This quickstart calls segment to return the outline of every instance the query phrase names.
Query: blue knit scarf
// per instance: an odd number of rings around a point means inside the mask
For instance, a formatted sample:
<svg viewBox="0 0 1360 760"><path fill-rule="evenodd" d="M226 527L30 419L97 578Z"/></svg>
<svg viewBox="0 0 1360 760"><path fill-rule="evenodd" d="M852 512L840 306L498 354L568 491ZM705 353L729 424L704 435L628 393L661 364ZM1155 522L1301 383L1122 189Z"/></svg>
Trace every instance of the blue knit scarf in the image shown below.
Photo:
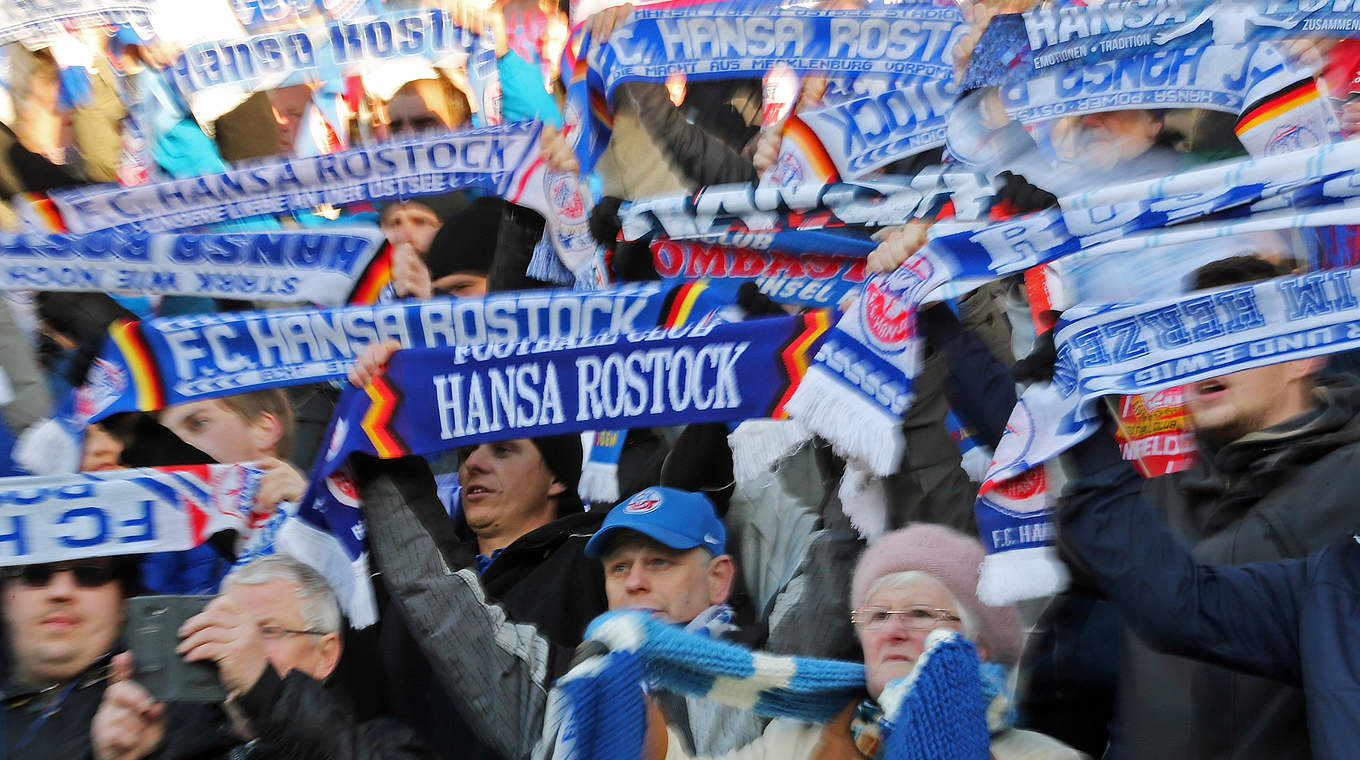
<svg viewBox="0 0 1360 760"><path fill-rule="evenodd" d="M587 628L585 648L602 652L582 661L557 683L550 697L544 735L534 757L564 760L633 760L640 755L647 726L643 687L709 699L764 715L824 724L865 692L865 670L859 663L770 655L696 635L640 611L618 611L600 616ZM892 760L923 759L944 760L989 758L989 733L976 649L958 634L941 630L932 633L913 673L886 688L881 699L889 728L883 756Z"/></svg>

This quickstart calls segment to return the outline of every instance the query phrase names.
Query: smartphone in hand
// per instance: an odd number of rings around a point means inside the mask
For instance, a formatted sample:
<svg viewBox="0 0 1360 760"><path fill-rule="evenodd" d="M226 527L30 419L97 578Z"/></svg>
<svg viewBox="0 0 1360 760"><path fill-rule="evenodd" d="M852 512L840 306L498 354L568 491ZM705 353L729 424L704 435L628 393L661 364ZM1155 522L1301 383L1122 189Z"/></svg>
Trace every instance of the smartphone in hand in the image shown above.
<svg viewBox="0 0 1360 760"><path fill-rule="evenodd" d="M134 679L160 702L221 703L227 698L214 662L186 662L174 651L180 642L177 631L186 620L202 611L215 597L208 595L164 595L131 598L125 602L124 638L133 656Z"/></svg>

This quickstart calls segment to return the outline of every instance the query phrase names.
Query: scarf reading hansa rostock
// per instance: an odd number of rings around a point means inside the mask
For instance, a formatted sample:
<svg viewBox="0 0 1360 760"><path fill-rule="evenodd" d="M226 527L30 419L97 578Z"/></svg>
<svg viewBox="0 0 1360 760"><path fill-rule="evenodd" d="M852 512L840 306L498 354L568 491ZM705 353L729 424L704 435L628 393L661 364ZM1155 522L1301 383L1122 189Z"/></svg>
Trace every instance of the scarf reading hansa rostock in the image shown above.
<svg viewBox="0 0 1360 760"><path fill-rule="evenodd" d="M960 225L937 224L932 231L939 234L893 273L871 276L830 335L787 409L791 416L881 477L895 471L904 450L899 420L910 404L921 344L915 330L915 310L929 297L954 297L988 281L1085 249L1110 253L1261 230L1345 223L1356 218L1360 200L1352 187L1360 169L1360 144L1346 143L1269 158L1221 164L1163 178L1114 186L1059 200L1062 207L979 228L957 230Z"/></svg>
<svg viewBox="0 0 1360 760"><path fill-rule="evenodd" d="M340 380L367 346L393 338L406 347L466 347L531 340L553 340L645 330L660 324L680 324L732 303L723 293L710 293L701 281L670 289L657 283L642 283L586 293L561 290L494 294L481 299L443 298L424 301L335 308L232 312L166 317L114 324L82 387L80 419L100 419L122 411L149 411L176 404L268 388Z"/></svg>
<svg viewBox="0 0 1360 760"><path fill-rule="evenodd" d="M967 32L957 6L920 2L875 9L831 11L772 7L766 2L739 4L729 2L660 9L640 8L601 45L593 44L588 35L582 39L579 52L564 56L563 77L567 85L566 123L580 125L576 147L583 171L590 172L609 139L613 90L621 83L635 81L662 83L678 71L689 80L759 78L777 62L799 72L853 72L912 75L932 79L949 79L954 68L950 54L953 44Z"/></svg>
<svg viewBox="0 0 1360 760"><path fill-rule="evenodd" d="M484 113L488 84L498 88L498 77L488 83L473 61L493 44L489 36L460 28L445 9L421 8L397 11L370 18L334 20L322 25L274 30L239 39L225 39L200 42L185 49L166 72L193 112L206 122L233 107L252 93L300 84L341 82L345 77L365 74L392 62L409 61L467 67L478 113ZM483 125L499 122L499 117L479 123Z"/></svg>
<svg viewBox="0 0 1360 760"><path fill-rule="evenodd" d="M425 136L314 157L277 160L223 172L132 187L97 185L50 193L65 230L81 232L120 228L154 232L182 230L231 220L310 209L320 205L416 197L476 187L541 212L547 220L547 236L565 267L585 281L595 282L599 251L586 226L591 197L576 175L550 171L540 156L541 122L518 122L438 136ZM29 207L28 220L34 230L53 229L52 221L41 216L42 204Z"/></svg>
<svg viewBox="0 0 1360 760"><path fill-rule="evenodd" d="M336 469L353 451L386 458L430 453L491 440L598 430L779 417L831 323L828 311L816 310L797 316L767 317L736 322L706 320L642 331L438 349L415 349L394 353L385 372L362 389L348 387L337 406L335 428L325 457L327 472Z"/></svg>
<svg viewBox="0 0 1360 760"><path fill-rule="evenodd" d="M1043 481L1042 465L1101 428L1101 397L1147 394L1261 366L1348 351L1360 347L1360 303L1353 284L1357 270L1343 269L1220 288L1142 303L1079 306L1065 312L1054 334L1058 357L1052 383L1032 386L1023 394L1009 420L977 502L976 512L982 541L988 552L979 582L979 597L993 605L1060 592L1067 579L1053 545L1054 527L1047 503L1036 499Z"/></svg>
<svg viewBox="0 0 1360 760"><path fill-rule="evenodd" d="M344 303L386 245L382 232L372 228L336 228L319 231L288 231L199 234L154 234L117 229L75 234L0 234L0 290L87 291L133 292L144 295L194 295L232 299L311 303L333 306Z"/></svg>

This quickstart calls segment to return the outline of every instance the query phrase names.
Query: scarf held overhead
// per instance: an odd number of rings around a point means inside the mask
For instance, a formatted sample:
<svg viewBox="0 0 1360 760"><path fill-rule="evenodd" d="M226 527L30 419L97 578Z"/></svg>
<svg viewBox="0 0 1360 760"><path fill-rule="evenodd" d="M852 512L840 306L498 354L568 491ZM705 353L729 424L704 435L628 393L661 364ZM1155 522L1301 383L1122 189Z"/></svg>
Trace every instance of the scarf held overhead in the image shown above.
<svg viewBox="0 0 1360 760"><path fill-rule="evenodd" d="M101 473L3 478L0 485L0 566L35 564L101 556L184 550L197 546L217 531L232 530L247 536L263 519L251 512L262 471L237 464L135 469Z"/></svg>
<svg viewBox="0 0 1360 760"><path fill-rule="evenodd" d="M645 330L661 322L701 316L721 305L721 296L691 285L680 298L658 284L646 283L593 292L539 291L497 294L481 299L448 299L343 308L236 312L168 317L114 325L83 386L86 418L100 419L121 411L149 411L175 404L262 389L343 379L365 347L394 338L404 347L464 347L531 340L553 340Z"/></svg>
<svg viewBox="0 0 1360 760"><path fill-rule="evenodd" d="M582 57L567 56L562 69L568 88L567 122L581 125L577 149L584 171L590 171L609 139L612 93L619 84L630 81L663 82L678 73L692 80L762 77L776 62L800 72L860 72L946 80L952 76L951 48L967 31L959 10L951 5L909 4L887 9L826 11L797 8L773 8L760 4L713 3L670 9L639 8L603 45L593 45L587 34L581 41Z"/></svg>
<svg viewBox="0 0 1360 760"><path fill-rule="evenodd" d="M1073 60L1096 60L1119 57L1161 48L1182 48L1209 44L1220 45L1315 34L1336 37L1354 36L1360 32L1360 21L1348 0L1288 0L1265 2L1258 0L1191 0L1162 2L1127 2L1096 6L1071 6L1035 9L1022 14L1035 69Z"/></svg>
<svg viewBox="0 0 1360 760"><path fill-rule="evenodd" d="M890 474L899 463L903 447L898 421L911 402L912 380L918 368L920 345L915 328L915 310L934 292L953 297L981 284L1086 249L1111 252L1211 238L1248 231L1341 223L1360 214L1352 179L1360 165L1360 144L1343 144L1251 161L1231 162L1160 179L1114 186L1059 200L1062 207L976 229L938 223L931 231L941 233L894 272L870 277L858 297L829 336L787 410L796 419L880 476Z"/></svg>
<svg viewBox="0 0 1360 760"><path fill-rule="evenodd" d="M543 213L554 250L572 273L594 265L597 249L586 224L591 197L575 175L550 171L539 155L541 122L517 122L441 136L428 136L307 158L287 159L219 173L132 187L100 185L51 193L65 227L74 233L124 227L151 232L178 230L256 216L308 210L316 206L423 196L477 187ZM30 223L43 224L35 219L36 207L30 215Z"/></svg>
<svg viewBox="0 0 1360 760"><path fill-rule="evenodd" d="M455 25L446 10L429 8L409 10L360 21L336 21L324 26L271 32L241 39L204 42L188 47L170 68L170 76L183 94L199 95L221 87L254 92L361 73L365 65L414 57L432 64L455 53L467 54L475 36Z"/></svg>
<svg viewBox="0 0 1360 760"><path fill-rule="evenodd" d="M148 29L147 21L156 4L153 0L64 0L59 3L21 2L17 1L0 4L0 44L20 41L35 49L66 33L68 28L126 24L134 24L143 29Z"/></svg>
<svg viewBox="0 0 1360 760"><path fill-rule="evenodd" d="M811 253L846 256L866 256L877 245L862 234L864 229L937 218L947 209L956 218L973 219L985 214L994 193L991 183L981 174L933 167L910 177L890 177L856 183L797 183L776 187L759 187L747 184L709 186L692 195L668 195L627 203L620 207L621 235L626 241L655 236L795 254Z"/></svg>
<svg viewBox="0 0 1360 760"><path fill-rule="evenodd" d="M342 302L386 242L382 233L373 228L328 228L324 231L304 231L210 234L152 234L114 229L82 234L0 234L0 290L95 291L119 291L150 295L192 295L245 300L257 299L337 305Z"/></svg>
<svg viewBox="0 0 1360 760"><path fill-rule="evenodd" d="M335 430L326 455L327 470L334 470L354 451L386 458L432 453L484 441L595 430L708 422L727 422L782 415L785 401L796 387L830 322L826 311L814 311L800 316L760 318L736 323L703 322L647 331L443 349L417 349L395 353L386 371L363 389L349 387L337 405Z"/></svg>
<svg viewBox="0 0 1360 760"><path fill-rule="evenodd" d="M1055 576L1042 571L1042 564L1059 562L1051 545L1054 529L1045 503L1033 499L1043 464L1101 428L1100 397L1147 394L1257 367L1360 348L1360 304L1352 281L1355 269L1306 274L1135 304L1079 306L1065 313L1054 334L1058 355L1053 382L1028 388L1012 413L978 498L977 515L983 543L988 552L979 585L979 595L994 605L1061 591L1049 585Z"/></svg>

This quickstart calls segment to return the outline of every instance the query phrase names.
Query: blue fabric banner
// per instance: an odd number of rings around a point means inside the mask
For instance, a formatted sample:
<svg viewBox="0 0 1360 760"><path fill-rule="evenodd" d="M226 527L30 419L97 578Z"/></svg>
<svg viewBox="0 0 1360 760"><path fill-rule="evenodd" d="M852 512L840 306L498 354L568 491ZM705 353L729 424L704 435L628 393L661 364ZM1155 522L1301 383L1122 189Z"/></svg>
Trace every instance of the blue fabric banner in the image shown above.
<svg viewBox="0 0 1360 760"><path fill-rule="evenodd" d="M450 349L416 349L395 353L385 373L363 388L348 388L337 407L335 426L325 459L327 472L341 465L353 451L386 458L429 453L490 440L606 429L699 422L729 422L781 414L784 401L801 378L808 359L830 324L827 313L815 311L796 317L770 317L735 323L702 322L638 332L595 335L582 338Z"/></svg>
<svg viewBox="0 0 1360 760"><path fill-rule="evenodd" d="M149 295L193 295L245 300L260 299L333 305L342 304L374 257L386 243L383 233L373 228L334 228L318 231L206 234L151 234L118 229L82 234L0 234L0 290L97 291L121 291Z"/></svg>
<svg viewBox="0 0 1360 760"><path fill-rule="evenodd" d="M1067 61L1109 59L1171 47L1188 48L1211 44L1222 45L1313 34L1342 37L1360 35L1360 19L1349 0L1186 0L1149 2L1143 1L1097 5L1031 9L1023 14L1034 66L1040 69Z"/></svg>
<svg viewBox="0 0 1360 760"><path fill-rule="evenodd" d="M673 313L675 300L660 283L646 283L593 292L535 291L496 294L482 299L449 299L338 308L216 313L161 318L115 326L88 378L85 416L99 419L121 411L147 411L187 401L224 396L267 387L279 387L343 379L359 354L369 345L393 338L406 347L455 347L460 352L476 346L524 341L559 341L605 333L618 334L651 328ZM700 318L722 305L722 294L695 293L686 313Z"/></svg>

